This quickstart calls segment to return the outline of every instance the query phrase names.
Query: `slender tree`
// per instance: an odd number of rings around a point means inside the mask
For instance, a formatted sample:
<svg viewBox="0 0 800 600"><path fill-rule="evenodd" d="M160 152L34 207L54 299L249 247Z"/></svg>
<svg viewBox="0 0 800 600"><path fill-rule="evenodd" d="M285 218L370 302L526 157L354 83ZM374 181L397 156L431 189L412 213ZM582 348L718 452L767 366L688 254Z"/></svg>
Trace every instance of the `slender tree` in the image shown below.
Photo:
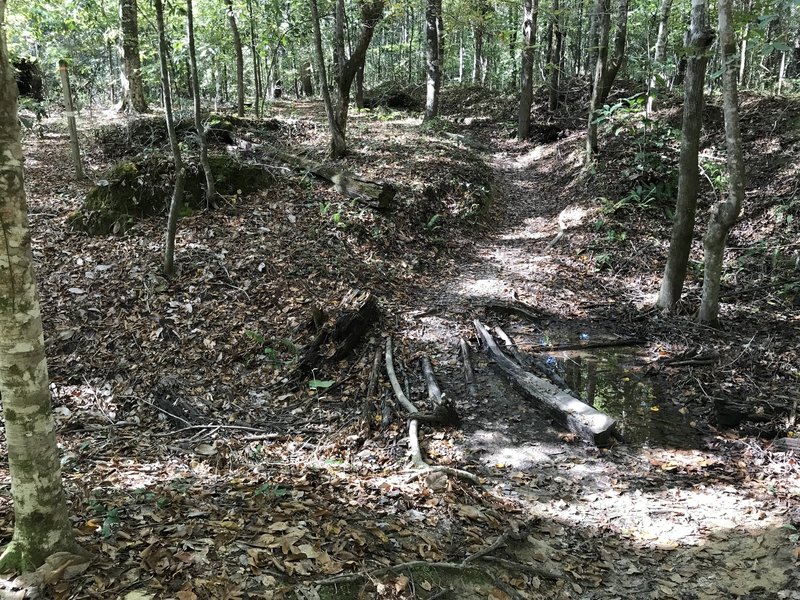
<svg viewBox="0 0 800 600"><path fill-rule="evenodd" d="M318 10L316 0L309 0L314 31L314 44L324 102L331 132L331 154L333 158L342 158L346 153L346 131L351 87L357 71L364 64L368 47L374 33L375 27L383 15L385 0L366 0L359 5L361 16L361 24L359 37L349 57L345 59L345 21L344 0L336 0L336 22L334 32L334 72L336 97L332 98L328 89Z"/></svg>
<svg viewBox="0 0 800 600"><path fill-rule="evenodd" d="M122 45L121 78L122 101L121 110L133 111L141 113L149 112L144 92L141 69L141 61L139 51L138 18L137 11L137 0L119 0L119 13Z"/></svg>
<svg viewBox="0 0 800 600"><path fill-rule="evenodd" d="M658 30L653 59L653 73L650 83L650 93L648 94L647 109L648 113L652 112L657 89L664 87L663 82L665 76L663 72L663 68L666 57L666 52L669 29L669 18L672 5L672 0L661 0L658 16Z"/></svg>
<svg viewBox="0 0 800 600"><path fill-rule="evenodd" d="M443 35L442 0L427 0L426 11L426 55L427 77L427 93L424 120L427 121L439 116L439 101L442 78L442 67L441 60L442 56L441 47Z"/></svg>
<svg viewBox="0 0 800 600"><path fill-rule="evenodd" d="M166 125L173 158L175 174L175 183L169 211L167 229L164 262L164 271L166 276L171 277L174 273L174 250L178 216L182 204L185 182L185 171L174 123L172 105L172 98L167 57L168 48L165 31L164 14L162 0L155 0L156 16L159 41L159 54L162 90L164 104Z"/></svg>
<svg viewBox="0 0 800 600"><path fill-rule="evenodd" d="M531 111L533 100L533 85L534 47L537 24L539 0L523 0L522 35L521 71L520 76L521 89L520 94L520 105L518 119L518 140L523 140L528 137L530 130Z"/></svg>
<svg viewBox="0 0 800 600"><path fill-rule="evenodd" d="M712 208L707 231L704 237L704 277L702 297L699 312L699 320L704 323L718 326L720 283L725 245L729 233L739 216L744 198L744 166L738 104L736 43L732 18L732 0L718 0L718 28L723 70L723 104L729 187L727 198L718 203Z"/></svg>
<svg viewBox="0 0 800 600"><path fill-rule="evenodd" d="M40 308L34 270L24 184L23 159L17 110L17 87L6 44L5 0L0 0L0 229L2 236L0 264L0 395L2 399L8 460L15 520L13 537L0 558L0 572L35 570L47 557L56 552L80 553L73 536L64 496L51 403Z"/></svg>
<svg viewBox="0 0 800 600"><path fill-rule="evenodd" d="M202 116L199 79L197 66L193 11L193 0L187 0L187 33L189 52L190 73L193 84L192 88L195 124L197 132L200 157L200 162L204 172L206 183L206 208L213 208L216 196L215 183L208 156L208 149L207 138Z"/></svg>
<svg viewBox="0 0 800 600"><path fill-rule="evenodd" d="M587 139L586 146L587 160L591 160L592 155L598 151L598 135L597 110L602 104L602 82L607 69L608 53L608 43L610 31L610 0L598 0L595 4L595 13L592 18L597 34L597 49L589 111L587 130Z"/></svg>
<svg viewBox="0 0 800 600"><path fill-rule="evenodd" d="M692 0L691 21L684 42L688 54L685 84L685 97L683 109L682 138L679 162L679 175L675 217L668 255L657 303L659 307L668 312L674 311L680 298L686 275L694 228L699 181L699 145L704 99L703 90L708 59L707 52L715 36L708 26L707 0Z"/></svg>
<svg viewBox="0 0 800 600"><path fill-rule="evenodd" d="M548 68L550 69L548 86L549 90L549 111L555 111L558 105L558 99L561 55L562 45L561 12L559 4L559 0L553 0L551 22L549 27L552 37L550 43L550 55L548 59Z"/></svg>
<svg viewBox="0 0 800 600"><path fill-rule="evenodd" d="M237 97L237 116L244 117L244 63L241 36L233 6L232 0L225 0L227 18L231 29L236 60L236 75Z"/></svg>

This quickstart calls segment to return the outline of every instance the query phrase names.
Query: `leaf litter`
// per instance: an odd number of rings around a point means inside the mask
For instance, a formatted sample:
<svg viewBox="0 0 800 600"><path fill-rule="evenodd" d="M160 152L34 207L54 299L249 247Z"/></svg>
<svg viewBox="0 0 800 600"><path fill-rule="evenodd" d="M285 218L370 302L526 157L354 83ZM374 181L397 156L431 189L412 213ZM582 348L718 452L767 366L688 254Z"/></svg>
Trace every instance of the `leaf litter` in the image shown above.
<svg viewBox="0 0 800 600"><path fill-rule="evenodd" d="M779 296L740 300L726 309L735 326L720 332L700 332L686 321L642 312L639 290L651 287L658 273L648 266L663 248L664 225L649 230L647 252L622 252L586 218L576 218L568 237L548 248L564 209L597 211L586 198L592 185L611 194L617 179L604 172L588 185L566 158L580 142L579 123L563 119L557 141L516 145L507 141L503 102L470 89L449 104L490 117L472 122L455 112L442 118L442 131L422 131L406 113L355 114L346 168L399 183L398 205L388 215L361 208L317 182L276 169L274 186L249 196L227 198L220 210L181 218L177 246L178 276L170 282L160 275L163 218L143 219L121 236L93 238L66 229L66 215L79 207L87 186L62 179L60 166L69 154L63 130L51 122L44 140L26 138L27 183L65 485L79 541L96 556L87 572L46 583L53 598L430 598L643 598L795 598L798 578L798 470L793 454L775 454L744 423L738 431L717 427L709 407L717 395L797 396L796 351L784 326L798 314ZM460 370L456 343L490 299L521 301L571 329L604 329L649 340L642 371L691 414L704 440L699 449L621 446L595 450L557 430L493 374L486 358L474 353L478 393L471 399ZM406 471L405 419L394 411L388 383L382 375L376 396L365 399L374 350L390 332L401 342L397 355L404 384L416 398L424 395L416 359L430 355L445 394L455 398L464 420L462 429L422 427L426 457L438 464L469 470L483 482L476 486L439 473L411 480ZM379 296L384 319L352 357L300 379L292 367L311 340L312 308L335 316L340 297L356 286ZM281 101L263 138L318 153L325 143L318 106ZM713 349L717 368L660 365L662 359L707 356ZM86 162L97 179L109 159L91 145ZM7 494L2 504L4 538L10 540L12 516ZM764 235L757 219L745 219L740 237ZM615 215L632 234L646 214ZM611 248L613 270L598 269L596 257ZM756 329L746 312L757 307L768 326ZM369 429L361 417L366 402L377 409ZM489 155L464 142L465 137L492 149ZM491 197L489 213L471 214ZM521 332L532 325L512 318Z"/></svg>

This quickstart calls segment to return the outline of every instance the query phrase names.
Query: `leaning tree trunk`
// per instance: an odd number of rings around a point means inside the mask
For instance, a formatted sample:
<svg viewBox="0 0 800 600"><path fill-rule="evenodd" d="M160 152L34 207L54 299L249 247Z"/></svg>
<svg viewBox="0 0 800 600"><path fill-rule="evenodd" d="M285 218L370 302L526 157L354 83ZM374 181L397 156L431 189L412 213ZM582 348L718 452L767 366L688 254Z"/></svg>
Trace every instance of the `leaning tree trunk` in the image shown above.
<svg viewBox="0 0 800 600"><path fill-rule="evenodd" d="M518 119L518 140L521 141L527 138L530 132L531 110L533 102L533 81L534 49L538 12L538 0L523 0L523 25L521 67L520 82L521 80L520 105Z"/></svg>
<svg viewBox="0 0 800 600"><path fill-rule="evenodd" d="M685 46L688 53L682 128L682 138L679 165L679 177L675 216L668 257L663 276L657 306L667 312L673 312L680 298L686 274L694 227L699 181L698 155L704 98L703 91L707 61L707 53L715 35L707 26L708 15L706 0L692 0L692 13L690 26L685 37Z"/></svg>
<svg viewBox="0 0 800 600"><path fill-rule="evenodd" d="M141 63L139 51L138 23L137 12L137 0L120 0L119 13L122 42L121 80L122 98L121 109L144 113L149 112L144 92L141 69Z"/></svg>
<svg viewBox="0 0 800 600"><path fill-rule="evenodd" d="M744 167L738 105L736 46L732 20L732 0L718 0L719 18L719 30L722 63L723 67L723 103L729 187L727 199L715 205L712 209L706 234L704 238L704 275L703 290L699 314L700 322L718 326L720 280L726 240L740 213L744 196Z"/></svg>
<svg viewBox="0 0 800 600"><path fill-rule="evenodd" d="M197 65L193 17L193 0L187 0L187 32L189 51L189 58L191 79L193 83L192 89L194 109L195 125L197 131L201 165L204 172L206 183L206 208L212 208L216 197L215 183L208 156L208 146L206 133L202 118L201 107L200 89Z"/></svg>
<svg viewBox="0 0 800 600"><path fill-rule="evenodd" d="M319 75L319 85L322 94L330 131L331 131L331 147L333 152L341 147L343 153L346 149L346 143L344 132L339 130L335 116L333 102L329 88L322 44L319 13L316 0L309 0L309 4L312 17L312 23L314 31L314 43L315 53Z"/></svg>
<svg viewBox="0 0 800 600"><path fill-rule="evenodd" d="M428 0L426 8L426 55L427 77L427 91L424 121L428 121L438 116L439 112L439 102L442 74L439 45L441 40L442 10L442 0Z"/></svg>
<svg viewBox="0 0 800 600"><path fill-rule="evenodd" d="M175 183L169 211L164 260L164 272L167 277L171 277L174 273L174 249L178 215L180 210L184 190L185 174L180 148L174 124L172 106L172 98L167 61L167 54L168 48L166 38L162 0L155 0L156 15L159 40L159 50L162 90L164 100L165 118L173 158L175 174Z"/></svg>
<svg viewBox="0 0 800 600"><path fill-rule="evenodd" d="M601 81L601 86L598 105L605 103L609 95L614 81L625 59L625 51L627 35L627 26L628 0L619 0L616 27L614 47L614 55L608 62Z"/></svg>
<svg viewBox="0 0 800 600"><path fill-rule="evenodd" d="M244 62L241 38L236 18L231 0L225 0L226 6L226 12L231 30L236 58L236 74L237 96L237 116L244 117Z"/></svg>
<svg viewBox="0 0 800 600"><path fill-rule="evenodd" d="M345 132L347 124L351 87L358 69L364 64L368 47L374 33L375 27L383 15L385 0L370 0L360 4L361 22L361 30L359 38L349 57L345 59L344 28L345 19L344 0L336 0L336 18L334 52L334 69L336 84L336 96L334 101L327 90L324 57L318 20L318 12L316 0L310 0L315 38L315 46L323 91L323 98L326 104L326 109L331 130L331 154L333 158L342 158L347 152Z"/></svg>
<svg viewBox="0 0 800 600"><path fill-rule="evenodd" d="M596 23L598 37L597 56L592 87L587 128L587 140L586 144L587 164L598 150L598 135L597 110L602 104L602 93L603 87L602 83L607 69L608 55L608 44L610 29L610 0L599 0L595 5L596 14L592 18Z"/></svg>
<svg viewBox="0 0 800 600"><path fill-rule="evenodd" d="M51 403L39 302L35 280L23 177L23 160L17 109L17 87L5 40L5 0L0 0L0 227L3 233L0 255L0 390L4 412L5 432L14 514L14 531L12 539L0 558L0 572L35 570L54 552L78 552L64 497Z"/></svg>

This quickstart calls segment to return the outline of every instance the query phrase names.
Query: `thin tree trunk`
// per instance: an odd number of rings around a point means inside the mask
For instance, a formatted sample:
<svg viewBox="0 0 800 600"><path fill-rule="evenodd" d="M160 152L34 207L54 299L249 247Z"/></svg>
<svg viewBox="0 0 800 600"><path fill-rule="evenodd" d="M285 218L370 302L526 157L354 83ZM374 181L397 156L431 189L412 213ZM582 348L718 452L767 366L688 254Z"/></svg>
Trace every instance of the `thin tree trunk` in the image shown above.
<svg viewBox="0 0 800 600"><path fill-rule="evenodd" d="M247 4L249 14L250 36L250 44L253 66L254 90L254 108L257 119L261 114L261 109L260 105L261 95L261 87L259 79L259 74L258 57L255 30L255 25L252 4L252 0L248 0Z"/></svg>
<svg viewBox="0 0 800 600"><path fill-rule="evenodd" d="M650 82L650 91L647 102L647 113L652 112L656 95L654 91L664 87L663 82L665 78L663 71L663 67L666 57L666 51L669 29L669 18L672 5L672 0L661 0L658 18L658 30L654 53L653 68L653 75Z"/></svg>
<svg viewBox="0 0 800 600"><path fill-rule="evenodd" d="M441 54L439 46L442 36L440 29L442 22L442 0L428 0L426 8L426 54L427 76L427 91L424 121L428 121L438 116L439 112L439 99L442 75L440 58Z"/></svg>
<svg viewBox="0 0 800 600"><path fill-rule="evenodd" d="M233 9L232 0L225 0L226 6L226 11L232 34L234 47L236 58L236 74L237 96L237 116L244 117L244 62L241 38L235 14Z"/></svg>
<svg viewBox="0 0 800 600"><path fill-rule="evenodd" d="M193 83L192 87L194 108L195 126L197 131L201 165L204 172L206 183L206 208L213 208L216 196L215 183L208 156L208 147L206 133L202 118L198 71L197 66L193 16L193 0L187 0L187 32L189 52L190 73Z"/></svg>
<svg viewBox="0 0 800 600"><path fill-rule="evenodd" d="M85 178L85 175L81 159L80 146L77 129L75 113L72 100L72 94L68 71L67 62L63 59L59 61L59 71L62 85L64 102L68 125L72 158L75 171L76 179L81 180Z"/></svg>
<svg viewBox="0 0 800 600"><path fill-rule="evenodd" d="M144 113L149 112L143 87L139 49L137 6L137 0L120 0L119 9L123 56L121 72L122 105L120 109Z"/></svg>
<svg viewBox="0 0 800 600"><path fill-rule="evenodd" d="M620 0L618 8L615 37L614 51L614 55L608 62L602 78L602 88L600 91L599 104L605 103L611 90L611 88L621 66L625 59L625 52L627 33L627 24L628 0Z"/></svg>
<svg viewBox="0 0 800 600"><path fill-rule="evenodd" d="M743 88L745 85L747 61L748 40L750 27L749 17L745 24L742 35L740 51L740 60L738 76L738 82ZM743 7L745 15L749 15L752 10L752 0L746 0Z"/></svg>
<svg viewBox="0 0 800 600"><path fill-rule="evenodd" d="M682 139L679 163L679 177L675 216L668 257L664 272L657 305L667 312L674 312L680 297L685 279L693 234L699 183L698 155L704 98L703 93L708 51L714 38L713 31L708 28L707 0L692 0L691 24L685 38L685 46L688 52L682 130Z"/></svg>
<svg viewBox="0 0 800 600"><path fill-rule="evenodd" d="M533 81L534 49L537 24L539 0L523 0L522 42L523 46L521 56L521 72L520 77L521 81L520 104L518 119L518 140L522 141L527 138L530 132L531 111L533 100Z"/></svg>
<svg viewBox="0 0 800 600"><path fill-rule="evenodd" d="M560 70L559 66L560 62L562 43L562 34L560 22L560 13L559 0L553 0L551 23L552 38L551 43L551 53L549 59L549 66L551 70L549 74L549 111L555 111L558 105L559 80Z"/></svg>
<svg viewBox="0 0 800 600"><path fill-rule="evenodd" d="M35 277L24 185L23 158L17 109L17 87L6 44L5 0L0 0L0 228L3 238L0 254L0 392L3 406L7 455L14 512L14 532L0 559L0 572L28 572L42 565L47 557L56 552L82 553L75 542L64 496L52 409L39 301Z"/></svg>
<svg viewBox="0 0 800 600"><path fill-rule="evenodd" d="M595 5L596 15L592 17L596 22L598 36L597 55L590 102L587 130L587 141L586 145L587 163L591 161L592 157L598 150L598 138L597 109L601 106L602 84L607 68L609 34L610 34L610 0L599 0Z"/></svg>
<svg viewBox="0 0 800 600"><path fill-rule="evenodd" d="M723 76L723 109L724 113L729 187L727 198L714 206L711 211L708 227L704 240L704 276L703 289L699 315L700 322L717 326L719 318L719 300L720 282L726 241L729 233L739 216L744 198L744 167L738 105L736 50L736 45L732 20L732 0L718 0L720 45L722 56Z"/></svg>
<svg viewBox="0 0 800 600"><path fill-rule="evenodd" d="M591 75L590 85L594 86L594 79L600 41L600 23L602 19L604 6L604 0L594 0L590 17L590 25L588 35L588 47L586 69Z"/></svg>
<svg viewBox="0 0 800 600"><path fill-rule="evenodd" d="M325 64L320 25L319 13L316 0L309 0L309 4L311 12L314 32L314 45L317 62L317 68L319 72L319 87L320 87L332 137L332 145L346 146L344 137L344 133L338 130L334 112L334 108L327 79L327 73ZM342 139L335 139L338 137Z"/></svg>
<svg viewBox="0 0 800 600"><path fill-rule="evenodd" d="M168 219L164 260L164 272L167 277L171 277L174 273L174 248L178 216L181 207L185 180L185 172L182 160L180 148L174 124L172 106L172 95L170 85L167 58L168 48L166 38L162 0L155 0L156 15L159 40L159 55L166 124L173 158L175 174L175 184L171 201Z"/></svg>

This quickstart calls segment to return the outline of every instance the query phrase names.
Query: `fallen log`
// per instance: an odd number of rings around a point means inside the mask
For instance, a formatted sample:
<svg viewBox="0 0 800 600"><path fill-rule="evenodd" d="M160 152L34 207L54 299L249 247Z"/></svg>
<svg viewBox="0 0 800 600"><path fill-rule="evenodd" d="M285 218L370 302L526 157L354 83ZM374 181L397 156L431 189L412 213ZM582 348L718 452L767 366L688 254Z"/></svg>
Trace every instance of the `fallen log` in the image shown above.
<svg viewBox="0 0 800 600"><path fill-rule="evenodd" d="M397 191L396 187L392 183L374 181L349 173L341 171L329 165L318 163L302 157L282 151L274 147L270 147L265 150L272 157L290 166L295 170L311 173L318 178L332 183L335 191L347 197L378 210L385 210L389 209Z"/></svg>
<svg viewBox="0 0 800 600"><path fill-rule="evenodd" d="M615 437L615 420L607 415L567 394L551 383L534 375L518 366L500 350L490 333L477 318L473 323L490 357L494 359L496 365L508 378L514 387L527 398L535 401L541 406L560 424L578 436L598 446L608 446Z"/></svg>
<svg viewBox="0 0 800 600"><path fill-rule="evenodd" d="M774 440L772 448L773 452L785 452L792 451L800 453L800 439L794 438L782 438Z"/></svg>

